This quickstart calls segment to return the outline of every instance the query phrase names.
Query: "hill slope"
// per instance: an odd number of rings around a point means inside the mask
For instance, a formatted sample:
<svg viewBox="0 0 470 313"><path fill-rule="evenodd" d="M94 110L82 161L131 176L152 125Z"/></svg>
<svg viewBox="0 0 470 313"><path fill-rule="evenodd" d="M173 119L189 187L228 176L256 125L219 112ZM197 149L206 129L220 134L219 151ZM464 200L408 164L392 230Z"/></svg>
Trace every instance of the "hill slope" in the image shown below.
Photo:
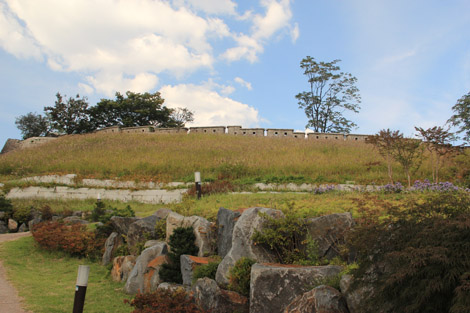
<svg viewBox="0 0 470 313"><path fill-rule="evenodd" d="M359 142L348 142L318 141L288 138L248 137L222 135L186 134L89 134L65 136L40 146L8 153L0 156L0 176L2 180L35 175L75 173L82 177L109 178L120 178L130 180L192 181L194 171L200 171L204 180L227 179L241 183L264 182L290 182L343 183L347 181L354 181L359 184L387 183L386 166L379 154L369 145ZM425 160L420 170L414 175L413 179L422 179L431 177L429 162ZM404 175L399 165L395 164L395 179L404 181ZM444 169L442 179L450 179L449 171Z"/></svg>

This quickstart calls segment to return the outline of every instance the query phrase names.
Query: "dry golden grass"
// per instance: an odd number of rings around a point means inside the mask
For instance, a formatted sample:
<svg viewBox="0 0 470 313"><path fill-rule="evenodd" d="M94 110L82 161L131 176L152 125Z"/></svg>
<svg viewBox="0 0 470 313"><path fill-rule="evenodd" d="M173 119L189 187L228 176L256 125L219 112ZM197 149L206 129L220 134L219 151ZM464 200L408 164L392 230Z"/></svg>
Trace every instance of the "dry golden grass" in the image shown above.
<svg viewBox="0 0 470 313"><path fill-rule="evenodd" d="M20 151L16 151L0 156L0 174L3 179L35 175L75 173L83 177L110 178L120 178L130 180L191 181L195 171L200 171L205 179L226 178L240 182L252 183L258 181L291 182L343 183L348 180L358 183L387 183L386 165L372 146L360 142L328 141L319 141L288 138L246 137L225 135L185 134L90 134L65 136L44 145ZM415 174L414 179L422 179L431 177L429 162L425 161L420 170ZM396 180L404 180L404 174L397 163L394 167ZM451 177L445 169L442 173L444 179Z"/></svg>

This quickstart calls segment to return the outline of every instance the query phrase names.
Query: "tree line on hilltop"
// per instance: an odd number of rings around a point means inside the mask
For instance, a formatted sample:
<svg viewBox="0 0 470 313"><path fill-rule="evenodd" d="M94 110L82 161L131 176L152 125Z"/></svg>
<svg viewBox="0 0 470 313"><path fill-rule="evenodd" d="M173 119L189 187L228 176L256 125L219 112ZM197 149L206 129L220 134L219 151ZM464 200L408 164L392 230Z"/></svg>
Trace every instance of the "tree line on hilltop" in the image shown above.
<svg viewBox="0 0 470 313"><path fill-rule="evenodd" d="M114 100L102 99L94 106L90 106L86 97L82 97L78 94L74 97L66 97L57 92L54 106L44 106L44 115L31 112L16 118L15 123L22 133L23 139L40 136L49 136L53 134L80 134L89 133L99 129L114 126L130 127L152 125L164 128L178 128L193 120L194 113L186 108L169 108L163 105L164 101L159 92L151 93L136 93L127 91L125 95L117 92Z"/></svg>

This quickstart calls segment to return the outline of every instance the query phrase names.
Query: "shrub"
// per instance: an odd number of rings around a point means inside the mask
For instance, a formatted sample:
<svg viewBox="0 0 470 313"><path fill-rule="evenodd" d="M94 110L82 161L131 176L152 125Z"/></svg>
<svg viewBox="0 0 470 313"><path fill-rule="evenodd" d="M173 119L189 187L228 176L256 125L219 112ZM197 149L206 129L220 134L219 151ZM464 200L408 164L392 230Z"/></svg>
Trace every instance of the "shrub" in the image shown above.
<svg viewBox="0 0 470 313"><path fill-rule="evenodd" d="M166 219L159 219L161 220L157 220L155 227L155 237L158 239L162 239L166 238Z"/></svg>
<svg viewBox="0 0 470 313"><path fill-rule="evenodd" d="M196 305L194 299L181 288L174 291L163 289L157 289L156 291L151 293L137 294L135 298L130 301L125 298L124 302L135 308L131 313L204 313L208 312Z"/></svg>
<svg viewBox="0 0 470 313"><path fill-rule="evenodd" d="M212 182L202 184L201 189L201 194L204 195L208 195L220 193L226 193L231 192L235 190L235 188L231 182L224 180L217 180ZM196 196L197 194L196 187L194 184L192 187L188 189L187 194L190 196Z"/></svg>
<svg viewBox="0 0 470 313"><path fill-rule="evenodd" d="M12 216L13 212L13 207L10 200L5 198L5 196L4 194L0 194L0 211L6 212L5 213L4 220L6 221Z"/></svg>
<svg viewBox="0 0 470 313"><path fill-rule="evenodd" d="M250 258L242 257L235 264L229 271L229 282L228 289L239 293L245 296L249 296L250 290L250 283L251 269L252 265L256 263L256 261Z"/></svg>
<svg viewBox="0 0 470 313"><path fill-rule="evenodd" d="M262 230L256 230L252 238L253 242L258 245L261 245L274 252L281 264L293 264L307 259L306 253L302 247L302 239L307 232L307 225L304 219L296 217L295 215L290 214L284 218L275 219L266 214L260 214L264 219Z"/></svg>
<svg viewBox="0 0 470 313"><path fill-rule="evenodd" d="M194 243L195 239L196 239L193 231L193 227L179 227L174 230L173 234L169 237L169 244L171 248L171 252L167 253L170 260L170 264L163 264L161 268L159 273L160 277L163 281L177 283L181 284L182 280L180 260L180 255L197 255L199 249Z"/></svg>
<svg viewBox="0 0 470 313"><path fill-rule="evenodd" d="M406 209L391 206L386 209L385 215L365 210L350 238L351 245L357 252L358 269L351 271L355 277L355 287L365 285L373 288L374 292L368 294L360 312L405 312L409 313L428 312L448 312L453 313L470 312L470 259L467 254L470 249L470 195L466 193L439 193L428 195L424 200L407 203Z"/></svg>
<svg viewBox="0 0 470 313"><path fill-rule="evenodd" d="M90 217L90 220L94 222L100 222L104 224L110 221L111 217L115 216L126 217L134 217L135 213L128 204L124 209L119 209L111 207L106 208L105 203L101 201L97 201Z"/></svg>
<svg viewBox="0 0 470 313"><path fill-rule="evenodd" d="M24 223L26 223L31 220L32 213L33 207L17 207L13 209L13 219L18 222L18 225L20 225Z"/></svg>
<svg viewBox="0 0 470 313"><path fill-rule="evenodd" d="M41 214L41 219L44 221L51 220L53 215L52 209L48 205L44 205L40 210Z"/></svg>
<svg viewBox="0 0 470 313"><path fill-rule="evenodd" d="M206 277L211 279L215 279L216 274L219 263L220 265L220 260L215 262L210 262L207 264L199 265L198 268L197 266L193 272L193 276L192 283L195 283L199 278L203 278Z"/></svg>
<svg viewBox="0 0 470 313"><path fill-rule="evenodd" d="M32 234L36 242L43 248L50 251L64 251L72 256L83 257L88 257L92 258L100 256L105 240L104 238L98 238L94 232L88 231L86 225L78 224L68 225L58 221L48 221L37 224L33 227Z"/></svg>

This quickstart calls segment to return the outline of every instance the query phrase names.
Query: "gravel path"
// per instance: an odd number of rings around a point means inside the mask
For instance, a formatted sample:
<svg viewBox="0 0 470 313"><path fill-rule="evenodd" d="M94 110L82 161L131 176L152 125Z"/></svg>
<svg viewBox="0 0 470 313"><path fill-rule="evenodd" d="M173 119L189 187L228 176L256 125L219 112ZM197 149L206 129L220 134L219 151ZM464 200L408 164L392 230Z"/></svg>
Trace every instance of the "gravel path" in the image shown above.
<svg viewBox="0 0 470 313"><path fill-rule="evenodd" d="M6 272L2 264L2 260L0 258L0 313L29 313L29 311L25 311L21 306L21 299L18 295L16 290L10 283L6 275ZM0 244L4 242L18 239L22 237L28 236L32 235L28 232L24 233L0 234Z"/></svg>

